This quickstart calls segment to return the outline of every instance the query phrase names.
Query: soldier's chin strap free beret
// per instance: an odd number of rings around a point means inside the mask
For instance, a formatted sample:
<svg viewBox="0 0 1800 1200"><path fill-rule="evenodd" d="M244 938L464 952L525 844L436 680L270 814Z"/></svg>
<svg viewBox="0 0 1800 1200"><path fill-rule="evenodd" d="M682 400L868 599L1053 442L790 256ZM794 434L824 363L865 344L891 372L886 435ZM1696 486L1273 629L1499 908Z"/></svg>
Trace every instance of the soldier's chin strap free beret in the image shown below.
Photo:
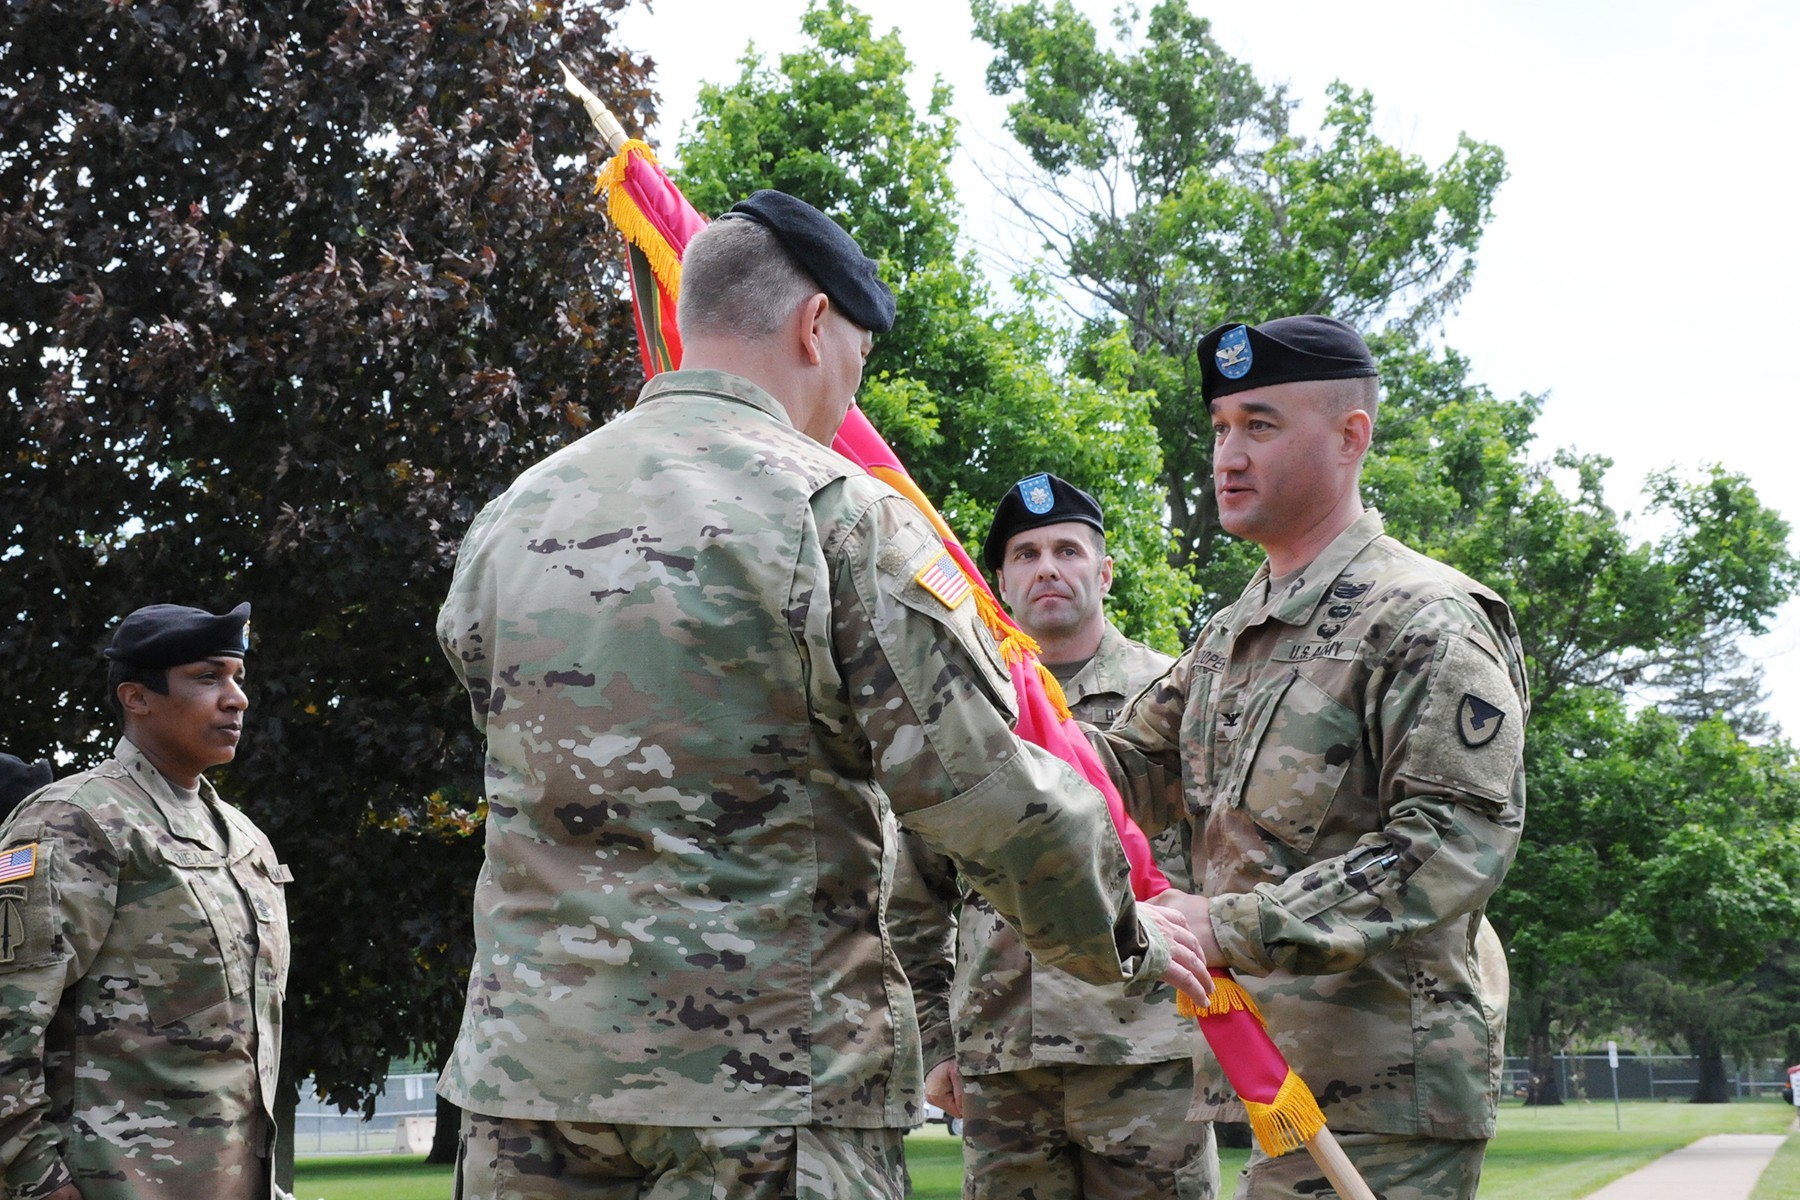
<svg viewBox="0 0 1800 1200"><path fill-rule="evenodd" d="M1277 318L1257 326L1231 322L1213 328L1202 339L1196 352L1202 369L1202 396L1207 401L1244 391L1286 383L1377 376L1378 370L1365 342L1352 326L1322 314Z"/></svg>
<svg viewBox="0 0 1800 1200"><path fill-rule="evenodd" d="M830 217L804 201L780 191L763 189L736 204L720 219L735 218L749 219L770 230L799 265L848 319L875 334L891 330L896 312L895 296L878 275L876 262L863 253L856 241Z"/></svg>
<svg viewBox="0 0 1800 1200"><path fill-rule="evenodd" d="M0 816L3 816L27 796L54 781L53 771L47 760L41 759L29 764L12 754L0 753Z"/></svg>
<svg viewBox="0 0 1800 1200"><path fill-rule="evenodd" d="M152 670L220 657L243 658L246 652L251 605L245 601L224 614L215 615L198 608L168 604L149 605L132 611L120 624L104 654L109 659Z"/></svg>
<svg viewBox="0 0 1800 1200"><path fill-rule="evenodd" d="M1010 488L998 506L982 547L982 562L990 572L998 572L1003 562L1007 543L1015 534L1047 525L1069 522L1084 523L1105 534L1102 509L1092 495L1053 474L1045 472L1025 478Z"/></svg>

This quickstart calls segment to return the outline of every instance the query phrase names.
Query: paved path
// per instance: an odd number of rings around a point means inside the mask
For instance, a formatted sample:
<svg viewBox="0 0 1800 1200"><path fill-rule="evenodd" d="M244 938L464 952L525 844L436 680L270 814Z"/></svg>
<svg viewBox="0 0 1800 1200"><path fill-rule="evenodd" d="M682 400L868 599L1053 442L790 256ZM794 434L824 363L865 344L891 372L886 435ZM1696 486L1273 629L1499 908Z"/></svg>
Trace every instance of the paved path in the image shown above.
<svg viewBox="0 0 1800 1200"><path fill-rule="evenodd" d="M1786 1135L1723 1134L1708 1136L1665 1156L1589 1195L1586 1200L1747 1200L1766 1165L1786 1139Z"/></svg>

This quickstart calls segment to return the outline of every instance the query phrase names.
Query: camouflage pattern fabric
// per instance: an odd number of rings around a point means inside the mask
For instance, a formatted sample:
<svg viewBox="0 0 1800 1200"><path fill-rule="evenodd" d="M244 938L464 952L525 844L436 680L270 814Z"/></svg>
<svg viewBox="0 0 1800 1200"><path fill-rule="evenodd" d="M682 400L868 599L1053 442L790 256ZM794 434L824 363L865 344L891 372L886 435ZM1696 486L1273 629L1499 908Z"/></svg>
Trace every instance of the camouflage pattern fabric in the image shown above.
<svg viewBox="0 0 1800 1200"><path fill-rule="evenodd" d="M1487 1144L1485 1139L1458 1140L1347 1132L1333 1134L1371 1190L1383 1200L1475 1200ZM1272 1159L1256 1147L1239 1176L1232 1200L1329 1200L1338 1196L1309 1153L1295 1152Z"/></svg>
<svg viewBox="0 0 1800 1200"><path fill-rule="evenodd" d="M1034 962L1008 924L972 890L960 889L951 865L912 846L896 894L909 895L914 871L939 898L940 913L956 909L957 966L950 999L956 1056L967 1094L963 1128L966 1194L973 1196L1080 1196L1085 1178L1095 1195L1213 1197L1218 1173L1210 1125L1185 1121L1192 1090L1193 1023L1177 1014L1173 990L1161 986L1148 996L1131 995L1120 985L1097 986ZM1075 717L1106 725L1142 687L1160 677L1173 659L1126 637L1108 622L1095 654L1063 687ZM1175 887L1191 888L1184 821L1158 835L1152 848ZM919 987L921 1012L934 1011L928 983ZM1122 1064L1150 1064L1137 1071Z"/></svg>
<svg viewBox="0 0 1800 1200"><path fill-rule="evenodd" d="M839 1129L819 1127L708 1128L541 1122L465 1113L452 1200L901 1200L908 1191L901 1131L894 1129Z"/></svg>
<svg viewBox="0 0 1800 1200"><path fill-rule="evenodd" d="M972 891L965 891L957 924L957 968L951 1001L958 1065L964 1076L1060 1063L1127 1064L1190 1059L1195 1039L1194 1024L1176 1014L1174 990L1160 986L1148 996L1131 996L1120 986L1095 987L1058 970L1036 966L1008 924ZM1098 724L1165 671L1173 659L1125 637L1108 622L1097 653L1064 689L1075 717ZM1187 825L1183 822L1159 835L1153 845L1157 860L1175 887L1192 890L1187 860Z"/></svg>
<svg viewBox="0 0 1800 1200"><path fill-rule="evenodd" d="M1236 604L1215 616L1171 671L1096 742L1146 832L1188 815L1196 825L1194 863L1226 961L1258 1000L1277 1045L1313 1090L1333 1128L1456 1139L1492 1137L1499 1084L1506 991L1497 954L1483 952L1485 903L1514 857L1524 818L1523 742L1528 699L1522 652L1510 611L1492 591L1384 536L1379 515L1370 510L1272 596L1266 562ZM1196 1117L1234 1119L1239 1108L1209 1056L1197 1057Z"/></svg>
<svg viewBox="0 0 1800 1200"><path fill-rule="evenodd" d="M1124 862L1100 796L1058 760L1012 735L1007 674L940 542L905 499L794 429L779 403L748 381L715 371L661 373L631 411L530 469L478 517L465 539L437 631L487 739L487 853L475 900L476 951L463 1027L439 1088L468 1111L537 1120L681 1125L905 1127L922 1117L922 1069L911 990L885 923L895 856L891 818L950 856L1043 957L1091 980L1152 982L1168 967L1169 946L1137 917Z"/></svg>
<svg viewBox="0 0 1800 1200"><path fill-rule="evenodd" d="M178 1200L268 1196L272 1189L273 1103L289 952L283 885L292 878L260 831L202 780L199 804L181 797L132 743L121 738L110 760L41 789L0 828L0 857L35 845L31 874L0 883L0 1154L8 1196L37 1198L72 1181L86 1200Z"/></svg>
<svg viewBox="0 0 1800 1200"><path fill-rule="evenodd" d="M1185 1060L1125 1066L1063 1065L965 1077L963 1200L1133 1200L1166 1196L1177 1200L1214 1200L1219 1190L1219 1168L1211 1124L1184 1119L1192 1096L1192 1070Z"/></svg>

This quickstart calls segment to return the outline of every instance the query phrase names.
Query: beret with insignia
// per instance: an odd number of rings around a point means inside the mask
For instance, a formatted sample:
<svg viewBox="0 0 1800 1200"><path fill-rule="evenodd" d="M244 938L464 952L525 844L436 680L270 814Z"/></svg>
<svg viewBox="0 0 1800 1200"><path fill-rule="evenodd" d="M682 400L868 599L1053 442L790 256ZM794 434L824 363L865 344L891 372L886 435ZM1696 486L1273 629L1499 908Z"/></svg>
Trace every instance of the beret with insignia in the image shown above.
<svg viewBox="0 0 1800 1200"><path fill-rule="evenodd" d="M30 764L11 754L0 753L0 817L4 815L31 794L54 781L53 771L47 760L40 759Z"/></svg>
<svg viewBox="0 0 1800 1200"><path fill-rule="evenodd" d="M1006 546L1011 537L1026 530L1064 522L1082 522L1104 533L1103 513L1097 501L1087 492L1050 473L1040 473L1021 480L1008 491L1001 501L982 547L982 561L988 570L998 572L1003 560Z"/></svg>
<svg viewBox="0 0 1800 1200"><path fill-rule="evenodd" d="M1207 401L1240 392L1292 382L1372 377L1379 373L1367 345L1354 328L1341 321L1319 314L1274 319L1256 327L1233 322L1215 327L1202 338L1197 353L1202 372L1202 396Z"/></svg>
<svg viewBox="0 0 1800 1200"><path fill-rule="evenodd" d="M862 252L855 240L830 217L806 202L780 191L761 189L732 207L724 216L750 219L770 230L797 262L848 319L873 333L884 333L892 328L896 309L895 296L877 274L877 263Z"/></svg>
<svg viewBox="0 0 1800 1200"><path fill-rule="evenodd" d="M146 669L161 669L218 657L245 657L251 605L245 602L218 616L197 608L167 604L150 605L133 611L122 620L105 652L106 658Z"/></svg>

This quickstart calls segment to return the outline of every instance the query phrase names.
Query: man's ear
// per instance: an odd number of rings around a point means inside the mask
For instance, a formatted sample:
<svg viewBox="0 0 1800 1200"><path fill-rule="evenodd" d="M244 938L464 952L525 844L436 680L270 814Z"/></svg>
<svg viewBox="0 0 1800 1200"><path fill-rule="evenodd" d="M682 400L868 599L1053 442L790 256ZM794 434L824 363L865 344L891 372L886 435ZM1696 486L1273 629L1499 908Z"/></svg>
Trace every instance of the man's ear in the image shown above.
<svg viewBox="0 0 1800 1200"><path fill-rule="evenodd" d="M1114 562L1112 556L1103 554L1100 566L1100 590L1103 597L1109 594L1114 578Z"/></svg>
<svg viewBox="0 0 1800 1200"><path fill-rule="evenodd" d="M1360 460L1368 451L1372 443L1372 420L1367 411L1357 408L1345 413L1341 423L1343 440L1342 447L1347 460Z"/></svg>
<svg viewBox="0 0 1800 1200"><path fill-rule="evenodd" d="M829 308L829 299L822 291L806 299L798 308L795 320L795 332L800 341L800 350L809 365L818 366L822 360L823 323Z"/></svg>

